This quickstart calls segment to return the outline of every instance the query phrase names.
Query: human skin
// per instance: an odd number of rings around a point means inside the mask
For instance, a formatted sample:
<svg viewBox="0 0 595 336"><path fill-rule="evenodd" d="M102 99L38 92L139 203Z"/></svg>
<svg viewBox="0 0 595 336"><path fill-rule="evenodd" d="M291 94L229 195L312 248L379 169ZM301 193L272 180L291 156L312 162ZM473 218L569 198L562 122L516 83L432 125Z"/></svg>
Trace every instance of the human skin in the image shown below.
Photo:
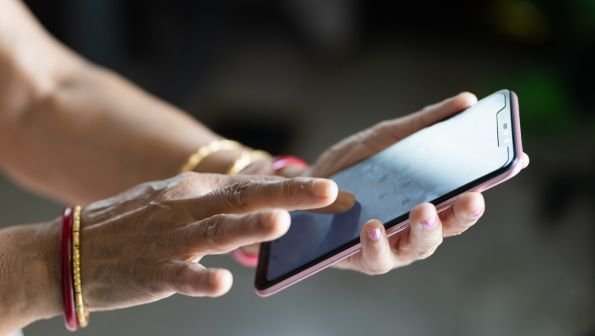
<svg viewBox="0 0 595 336"><path fill-rule="evenodd" d="M434 205L430 203L421 204L412 209L409 216L410 223L407 229L389 239L381 222L372 218L363 226L360 236L362 251L338 263L335 267L354 270L373 275L386 273L393 269L411 264L416 261L425 259L432 255L443 241L443 238L462 234L476 223L485 212L485 203L482 194L478 192L467 192L458 196L450 207L439 213ZM393 144L422 129L462 111L477 102L476 96L468 92L464 92L424 108L419 111L400 118L384 121L345 139L331 147L321 155L311 168L302 174L308 176L329 177L335 173L379 152ZM523 153L521 160L523 169L529 165L529 157Z"/></svg>
<svg viewBox="0 0 595 336"><path fill-rule="evenodd" d="M44 30L19 0L0 0L0 106L0 167L8 176L37 193L71 204L83 204L114 195L142 182L167 178L178 173L188 156L200 147L221 137L181 110L145 92L110 70L91 64L57 41ZM203 160L195 170L201 172L224 173L238 157L242 149L217 152Z"/></svg>
<svg viewBox="0 0 595 336"><path fill-rule="evenodd" d="M146 181L165 179L176 174L187 157L199 147L220 137L179 109L141 90L117 74L89 63L52 38L34 19L20 2L13 0L0 0L0 139L0 169L19 183L40 194L71 204L90 204ZM467 193L460 196L451 208L438 215L432 204L421 204L411 212L411 228L388 240L380 222L371 219L361 232L362 252L336 265L370 274L379 274L430 256L446 236L462 233L480 218L486 208L480 193ZM35 319L57 315L55 300L38 300L37 296L57 296L48 283L38 283L36 279L56 273L55 264L43 262L48 258L57 258L57 220L47 223L14 227L0 231L0 279L3 285L0 291L1 309L10 309L12 313L0 312L3 319L14 316L12 326L19 327ZM475 102L475 96L465 93L406 117L383 122L346 139L324 152L311 168L298 174L326 177L374 154L393 143L450 115L457 113ZM104 218L103 225L91 225L100 229L89 231L94 244L108 243L107 239L99 238L101 233L109 232L108 237L116 236L115 232L137 236L149 231L151 221L110 220ZM196 171L222 173L237 159L240 150L214 153L199 164ZM146 298L102 305L91 295L92 309L108 309L152 301ZM249 167L245 172L256 173L270 173L270 160L265 159ZM234 241L237 247L268 240L271 236L262 235L259 239ZM136 204L145 211L153 211L158 218L160 207ZM285 223L284 215L269 215L273 222ZM90 223L88 217L91 206L84 211L84 227ZM125 251L119 251L118 259L131 261ZM157 299L174 292L159 292L153 297ZM93 272L84 274L93 286ZM163 229L175 229L177 222ZM32 310L32 318L22 319ZM290 210L293 206L287 205L281 209ZM524 166L529 163L525 155ZM200 190L206 186L193 186ZM17 285L4 286L5 282Z"/></svg>
<svg viewBox="0 0 595 336"><path fill-rule="evenodd" d="M111 310L153 302L177 293L195 297L215 297L225 294L233 284L230 270L215 268L206 268L199 263L203 256L226 253L241 246L273 240L284 234L290 226L289 210L316 209L335 203L338 193L337 185L330 180L304 177L290 179L260 176L232 176L213 174L186 173L169 179L142 184L114 197L92 203L84 209L81 215L81 266L85 306L90 311ZM53 317L62 314L60 262L60 247L61 220L57 219L46 223L16 226L0 231L0 335L25 326L36 320Z"/></svg>
<svg viewBox="0 0 595 336"><path fill-rule="evenodd" d="M417 206L409 213L410 224L407 229L389 239L381 222L372 218L364 225L360 234L362 251L334 265L335 268L349 269L372 275L384 274L396 268L408 265L416 261L426 259L434 253L445 237L460 235L474 225L481 217L486 209L482 194L477 192L467 192L458 196L452 206L439 213L433 204L425 203ZM292 176L300 175L304 176L329 177L342 170L383 150L393 144L422 129L462 111L477 102L476 96L466 91L403 117L384 121L340 141L321 154L311 167L303 171L292 170ZM247 253L256 254L258 250L258 245L243 247ZM522 165L525 169L529 163L528 155L522 154Z"/></svg>

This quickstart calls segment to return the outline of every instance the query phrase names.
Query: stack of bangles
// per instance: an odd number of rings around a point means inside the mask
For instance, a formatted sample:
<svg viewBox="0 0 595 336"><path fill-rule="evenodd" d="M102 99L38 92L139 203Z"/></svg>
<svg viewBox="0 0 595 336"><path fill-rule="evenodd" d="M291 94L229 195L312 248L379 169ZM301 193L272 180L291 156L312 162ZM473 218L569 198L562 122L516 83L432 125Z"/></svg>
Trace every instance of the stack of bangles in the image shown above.
<svg viewBox="0 0 595 336"><path fill-rule="evenodd" d="M81 265L80 237L81 229L81 206L64 208L62 220L61 251L61 263L62 295L66 328L71 331L75 331L78 327L86 327L89 320L89 315L85 307L82 292Z"/></svg>
<svg viewBox="0 0 595 336"><path fill-rule="evenodd" d="M235 175L239 173L244 169L257 160L269 157L269 153L259 150L245 150L243 146L238 142L226 139L219 139L200 147L196 152L189 156L188 160L181 168L181 172L193 171L205 158L217 152L227 150L241 150L240 156L226 172L229 175ZM272 159L272 166L273 172L277 175L281 175L284 170L288 169L305 170L309 165L301 158L294 156L277 156ZM245 252L241 247L231 252L231 256L239 263L248 267L256 267L258 260L258 255Z"/></svg>

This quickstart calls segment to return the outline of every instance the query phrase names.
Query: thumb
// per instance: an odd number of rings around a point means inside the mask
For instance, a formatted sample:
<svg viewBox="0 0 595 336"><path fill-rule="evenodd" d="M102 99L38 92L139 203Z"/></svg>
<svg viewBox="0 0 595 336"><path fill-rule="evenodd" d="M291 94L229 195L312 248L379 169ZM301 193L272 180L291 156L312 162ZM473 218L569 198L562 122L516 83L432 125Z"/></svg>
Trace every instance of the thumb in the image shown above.
<svg viewBox="0 0 595 336"><path fill-rule="evenodd" d="M478 98L473 94L468 92L462 92L455 96L446 99L440 102L425 107L420 111L404 118L406 118L401 125L405 127L398 132L393 133L405 137L410 135L424 128L434 124L460 112L476 103Z"/></svg>

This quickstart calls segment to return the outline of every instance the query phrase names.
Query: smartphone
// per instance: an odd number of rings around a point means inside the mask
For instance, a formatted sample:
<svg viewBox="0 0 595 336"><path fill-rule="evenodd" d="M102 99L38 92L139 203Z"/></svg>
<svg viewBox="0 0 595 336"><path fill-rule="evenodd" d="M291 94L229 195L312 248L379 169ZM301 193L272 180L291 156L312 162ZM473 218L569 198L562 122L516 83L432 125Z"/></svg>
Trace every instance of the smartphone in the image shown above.
<svg viewBox="0 0 595 336"><path fill-rule="evenodd" d="M383 150L375 155L344 170L331 177L340 188L352 192L356 197L356 204L346 212L334 214L325 214L302 211L291 212L292 225L285 235L276 240L261 244L255 282L256 293L260 296L269 296L298 282L361 250L359 234L364 222L373 218L383 221L388 235L393 235L407 227L409 212L417 205L424 202L433 202L439 211L447 209L461 193L468 191L484 191L515 176L521 169L522 148L517 96L513 91L501 90L479 101L467 109L447 119L423 129Z"/></svg>

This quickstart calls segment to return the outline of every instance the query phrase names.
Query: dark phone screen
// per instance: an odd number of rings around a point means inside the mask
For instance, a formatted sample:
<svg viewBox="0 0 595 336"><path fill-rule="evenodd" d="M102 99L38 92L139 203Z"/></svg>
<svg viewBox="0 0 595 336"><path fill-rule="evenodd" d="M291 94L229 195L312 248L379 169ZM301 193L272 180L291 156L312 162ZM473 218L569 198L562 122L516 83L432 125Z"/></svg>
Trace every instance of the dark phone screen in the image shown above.
<svg viewBox="0 0 595 336"><path fill-rule="evenodd" d="M337 214L319 214L303 211L291 212L292 224L287 234L269 244L264 275L266 282L275 282L290 275L299 269L334 251L339 252L348 243L359 240L359 233L365 221L375 218L385 223L406 214L418 204L432 201L506 166L513 158L510 95L500 92L485 98L466 110L446 120L424 129L404 139L373 156L333 176L339 187L355 194L358 203L349 211Z"/></svg>

